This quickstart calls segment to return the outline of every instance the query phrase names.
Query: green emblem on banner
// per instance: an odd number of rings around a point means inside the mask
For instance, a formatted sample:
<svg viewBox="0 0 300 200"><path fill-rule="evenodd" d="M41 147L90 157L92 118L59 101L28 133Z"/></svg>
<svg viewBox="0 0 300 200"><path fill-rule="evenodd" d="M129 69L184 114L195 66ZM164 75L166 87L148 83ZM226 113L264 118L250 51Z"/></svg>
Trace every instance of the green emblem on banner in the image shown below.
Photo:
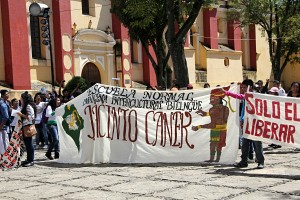
<svg viewBox="0 0 300 200"><path fill-rule="evenodd" d="M80 141L79 143L80 132L84 127L84 121L82 117L79 114L75 106L72 104L73 105L69 105L65 106L65 112L63 116L64 121L63 119L62 125L66 133L72 138L76 145L78 149L79 152L80 148Z"/></svg>

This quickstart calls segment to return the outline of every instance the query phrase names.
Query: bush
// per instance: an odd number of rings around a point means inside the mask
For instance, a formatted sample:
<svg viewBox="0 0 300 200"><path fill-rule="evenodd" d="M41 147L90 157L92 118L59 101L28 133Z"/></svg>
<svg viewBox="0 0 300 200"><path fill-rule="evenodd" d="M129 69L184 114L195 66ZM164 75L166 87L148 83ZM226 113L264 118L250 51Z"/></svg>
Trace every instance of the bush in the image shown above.
<svg viewBox="0 0 300 200"><path fill-rule="evenodd" d="M71 93L77 86L78 84L80 85L78 91L77 91L72 95L77 96L85 91L90 87L90 83L85 79L81 77L77 76L75 76L66 84L64 89L65 89Z"/></svg>

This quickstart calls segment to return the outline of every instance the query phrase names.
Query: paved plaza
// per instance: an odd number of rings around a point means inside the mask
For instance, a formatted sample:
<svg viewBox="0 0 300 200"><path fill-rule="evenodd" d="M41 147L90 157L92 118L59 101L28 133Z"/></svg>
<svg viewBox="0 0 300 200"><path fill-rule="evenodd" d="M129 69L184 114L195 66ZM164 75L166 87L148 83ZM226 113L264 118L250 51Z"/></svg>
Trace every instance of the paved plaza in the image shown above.
<svg viewBox="0 0 300 200"><path fill-rule="evenodd" d="M300 200L300 151L295 151L295 148L290 148L284 147L280 149L275 149L265 148L265 156L266 160L264 169L256 169L256 163L250 163L248 168L239 169L235 168L231 165L209 164L203 163L182 163L170 164L166 163L150 164L99 164L95 165L87 164L62 164L55 161L48 161L44 155L44 150L37 150L35 154L36 158L35 166L27 168L22 167L7 171L0 171L0 183L1 200L26 199L90 199L196 199L228 199L233 200L296 199Z"/></svg>

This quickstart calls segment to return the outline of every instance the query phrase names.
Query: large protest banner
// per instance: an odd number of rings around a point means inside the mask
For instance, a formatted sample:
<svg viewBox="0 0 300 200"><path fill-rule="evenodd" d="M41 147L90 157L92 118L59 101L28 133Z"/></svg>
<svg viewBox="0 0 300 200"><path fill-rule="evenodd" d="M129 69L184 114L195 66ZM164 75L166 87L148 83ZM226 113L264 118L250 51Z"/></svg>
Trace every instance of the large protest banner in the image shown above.
<svg viewBox="0 0 300 200"><path fill-rule="evenodd" d="M238 109L238 100L223 95L220 88L201 90L181 90L177 92L161 91L139 90L96 84L79 96L66 104L56 109L60 144L60 158L57 162L70 163L145 163L168 162L176 163L181 162L202 162L207 161L231 164L237 159L239 130ZM238 85L232 85L223 89L237 92Z"/></svg>
<svg viewBox="0 0 300 200"><path fill-rule="evenodd" d="M251 93L246 93L246 105L244 121L244 137L250 139L255 140L287 146L300 147L300 98L295 98L269 95L265 94Z"/></svg>

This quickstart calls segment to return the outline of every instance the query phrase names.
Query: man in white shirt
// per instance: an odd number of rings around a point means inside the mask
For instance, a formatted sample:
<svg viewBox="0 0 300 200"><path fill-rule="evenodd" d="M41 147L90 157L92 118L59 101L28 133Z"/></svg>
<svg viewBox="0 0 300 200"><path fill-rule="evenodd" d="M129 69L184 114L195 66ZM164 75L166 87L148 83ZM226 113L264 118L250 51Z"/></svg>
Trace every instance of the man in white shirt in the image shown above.
<svg viewBox="0 0 300 200"><path fill-rule="evenodd" d="M278 96L286 96L285 90L281 87L280 81L276 80L274 80L273 83L273 87L277 87L279 89L278 92Z"/></svg>

